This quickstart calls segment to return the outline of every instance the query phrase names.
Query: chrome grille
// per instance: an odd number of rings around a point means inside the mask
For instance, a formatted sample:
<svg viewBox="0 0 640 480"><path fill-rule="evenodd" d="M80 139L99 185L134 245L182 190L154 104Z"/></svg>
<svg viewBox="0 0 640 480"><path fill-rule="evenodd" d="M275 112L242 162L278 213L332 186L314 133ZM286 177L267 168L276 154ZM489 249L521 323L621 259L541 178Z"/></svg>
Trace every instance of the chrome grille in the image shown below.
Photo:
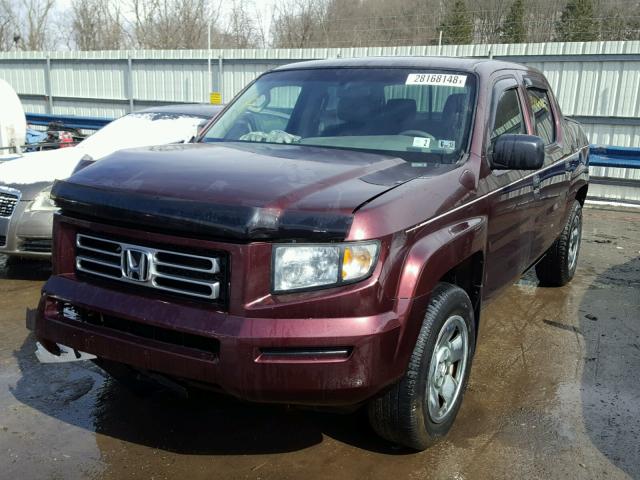
<svg viewBox="0 0 640 480"><path fill-rule="evenodd" d="M11 217L19 200L19 192L12 189L10 194L9 191L0 190L0 217Z"/></svg>
<svg viewBox="0 0 640 480"><path fill-rule="evenodd" d="M185 296L219 301L222 278L220 257L202 256L132 244L84 234L76 234L76 268L79 272L138 285Z"/></svg>

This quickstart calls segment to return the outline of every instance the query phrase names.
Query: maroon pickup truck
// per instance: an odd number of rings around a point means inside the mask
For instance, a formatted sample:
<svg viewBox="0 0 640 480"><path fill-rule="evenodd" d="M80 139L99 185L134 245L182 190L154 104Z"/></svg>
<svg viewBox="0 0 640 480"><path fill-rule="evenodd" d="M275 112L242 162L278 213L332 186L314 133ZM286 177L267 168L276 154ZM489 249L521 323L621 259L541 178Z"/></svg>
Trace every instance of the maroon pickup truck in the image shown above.
<svg viewBox="0 0 640 480"><path fill-rule="evenodd" d="M448 432L459 409L469 374L484 304L534 266L541 285L562 286L574 276L581 239L581 209L588 191L588 144L580 125L564 118L543 74L526 66L490 60L416 57L313 61L280 67L251 82L194 143L120 151L54 185L52 195L60 210L55 219L53 274L44 287L37 314L28 322L43 346L56 355L60 344L95 355L97 364L117 376L151 373L185 386L202 384L245 400L319 406L367 406L373 428L385 439L421 450Z"/></svg>

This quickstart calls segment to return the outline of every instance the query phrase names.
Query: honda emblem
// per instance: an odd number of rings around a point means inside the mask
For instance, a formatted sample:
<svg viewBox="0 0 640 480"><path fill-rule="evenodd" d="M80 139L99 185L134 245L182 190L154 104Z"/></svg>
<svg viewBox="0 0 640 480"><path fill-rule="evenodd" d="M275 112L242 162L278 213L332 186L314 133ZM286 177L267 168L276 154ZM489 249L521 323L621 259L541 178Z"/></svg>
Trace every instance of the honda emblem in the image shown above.
<svg viewBox="0 0 640 480"><path fill-rule="evenodd" d="M151 253L147 251L136 249L127 249L123 251L124 258L124 262L123 274L127 279L139 282L148 282L151 259Z"/></svg>

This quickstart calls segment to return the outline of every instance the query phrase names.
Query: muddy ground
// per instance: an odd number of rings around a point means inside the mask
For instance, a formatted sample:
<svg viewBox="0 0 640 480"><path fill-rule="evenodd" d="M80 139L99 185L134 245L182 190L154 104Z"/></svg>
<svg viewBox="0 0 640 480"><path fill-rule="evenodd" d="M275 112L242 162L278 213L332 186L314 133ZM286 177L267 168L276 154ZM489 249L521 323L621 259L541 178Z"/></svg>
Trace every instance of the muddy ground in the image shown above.
<svg viewBox="0 0 640 480"><path fill-rule="evenodd" d="M456 423L447 440L424 453L414 453L386 444L375 437L362 414L341 415L245 404L203 394L187 401L160 389L151 389L138 396L122 388L89 362L41 365L34 356L35 343L24 326L25 307L34 307L42 284L48 274L45 263L6 264L0 261L0 479L121 479L125 478L246 479L370 479L605 478L640 478L640 213L588 209L585 213L584 238L577 276L570 285L557 289L539 288L530 273L484 310L479 342L468 391Z"/></svg>

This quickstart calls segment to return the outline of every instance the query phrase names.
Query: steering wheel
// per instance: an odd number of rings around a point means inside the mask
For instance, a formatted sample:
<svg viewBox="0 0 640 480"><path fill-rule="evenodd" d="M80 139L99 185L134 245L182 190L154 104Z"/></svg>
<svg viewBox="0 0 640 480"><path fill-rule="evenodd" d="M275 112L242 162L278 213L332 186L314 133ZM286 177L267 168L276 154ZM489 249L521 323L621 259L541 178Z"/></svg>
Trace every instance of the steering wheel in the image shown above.
<svg viewBox="0 0 640 480"><path fill-rule="evenodd" d="M245 112L239 120L245 124L248 129L248 130L247 134L258 130L256 120L253 115L246 113Z"/></svg>
<svg viewBox="0 0 640 480"><path fill-rule="evenodd" d="M238 140L242 136L249 133L253 132L257 130L257 126L254 118L246 113L245 113L239 117L234 124L226 134L224 139L231 140Z"/></svg>
<svg viewBox="0 0 640 480"><path fill-rule="evenodd" d="M414 136L429 138L435 138L435 137L427 132L419 130L407 130L400 132L399 135L408 136Z"/></svg>

